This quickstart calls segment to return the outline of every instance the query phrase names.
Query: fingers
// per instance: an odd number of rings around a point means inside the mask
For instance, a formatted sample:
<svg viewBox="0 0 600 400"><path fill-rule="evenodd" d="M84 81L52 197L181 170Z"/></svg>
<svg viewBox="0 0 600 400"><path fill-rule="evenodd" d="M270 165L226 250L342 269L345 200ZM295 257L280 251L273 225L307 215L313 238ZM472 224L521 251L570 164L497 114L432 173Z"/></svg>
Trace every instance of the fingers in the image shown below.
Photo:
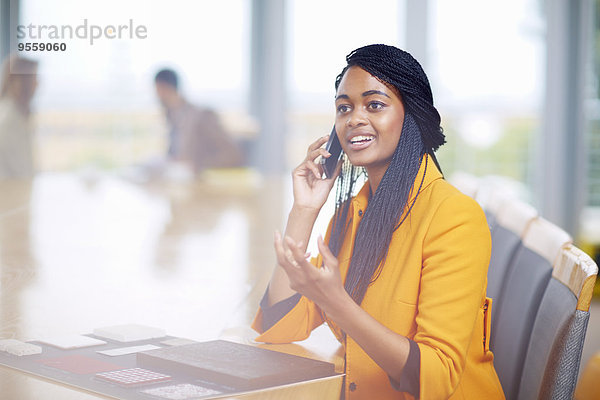
<svg viewBox="0 0 600 400"><path fill-rule="evenodd" d="M332 154L324 148L320 148L316 149L307 153L307 155L306 159L314 161L315 160L320 156L324 157L325 158L329 158Z"/></svg>
<svg viewBox="0 0 600 400"><path fill-rule="evenodd" d="M290 255L293 259L293 263L296 267L303 268L309 267L311 270L315 269L313 265L309 263L307 259L310 254L302 251L302 242L297 243L291 238L286 236L285 241L287 245L290 252Z"/></svg>
<svg viewBox="0 0 600 400"><path fill-rule="evenodd" d="M308 168L317 179L321 179L323 173L321 164L314 161L320 156L326 158L330 157L331 155L328 151L323 148L317 148L307 153L307 157L305 159L295 170L295 172L300 172Z"/></svg>
<svg viewBox="0 0 600 400"><path fill-rule="evenodd" d="M308 149L306 158L305 158L304 162L294 171L300 173L304 168L304 170L308 169L312 173L315 178L319 180L323 179L323 168L321 164L315 161L319 156L325 158L329 158L332 154L324 148L320 147L328 141L329 135L320 138L311 144ZM337 176L339 172L338 173L333 176Z"/></svg>
<svg viewBox="0 0 600 400"><path fill-rule="evenodd" d="M322 255L325 267L331 269L338 269L338 262L336 257L331 251L327 244L324 241L321 235L318 236L317 243L321 255Z"/></svg>
<svg viewBox="0 0 600 400"><path fill-rule="evenodd" d="M321 137L314 142L309 145L307 154L309 154L313 151L319 148L328 141L329 135L328 135Z"/></svg>
<svg viewBox="0 0 600 400"><path fill-rule="evenodd" d="M313 173L317 179L321 179L323 172L323 168L320 162L316 161L318 157L328 158L332 155L326 149L322 148L318 148L308 153L306 158L305 163Z"/></svg>
<svg viewBox="0 0 600 400"><path fill-rule="evenodd" d="M316 179L322 179L322 175L323 173L322 168L319 164L318 166L314 161L307 160L305 164L307 168L311 171Z"/></svg>
<svg viewBox="0 0 600 400"><path fill-rule="evenodd" d="M306 260L311 254L302 251L303 243L297 243L289 237L282 238L280 232L275 232L275 246L277 261L288 277L290 282L290 288L300 293L304 294L303 288L310 282L314 282L318 274L318 270ZM284 243L288 246L286 250Z"/></svg>
<svg viewBox="0 0 600 400"><path fill-rule="evenodd" d="M328 303L332 298L336 298L337 293L345 293L340 276L337 259L324 242L322 237L319 237L318 242L325 264L322 268L317 268L306 259L311 255L303 251L304 245L302 242L297 243L291 238L286 236L282 239L281 235L277 232L275 236L275 244L278 262L284 270L289 279L289 287L293 290L307 297L326 310Z"/></svg>
<svg viewBox="0 0 600 400"><path fill-rule="evenodd" d="M297 243L287 236L283 240L279 231L275 231L275 249L278 263L285 269L292 267L299 268L301 264L308 263L307 259L310 255L310 253L302 251L303 243Z"/></svg>

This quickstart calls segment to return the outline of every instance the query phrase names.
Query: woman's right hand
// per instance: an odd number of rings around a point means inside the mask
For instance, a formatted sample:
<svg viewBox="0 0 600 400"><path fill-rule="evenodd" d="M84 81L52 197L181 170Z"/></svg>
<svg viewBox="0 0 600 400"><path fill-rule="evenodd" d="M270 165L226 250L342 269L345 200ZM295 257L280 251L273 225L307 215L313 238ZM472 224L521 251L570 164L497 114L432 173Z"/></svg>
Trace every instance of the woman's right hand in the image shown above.
<svg viewBox="0 0 600 400"><path fill-rule="evenodd" d="M337 165L336 171L331 179L322 179L322 166L314 162L320 155L326 158L331 155L322 147L327 141L328 135L317 140L310 145L304 160L292 173L294 202L287 221L285 236L294 240L304 252L309 241L315 221L331 190L336 176L340 174L341 162ZM297 293L290 286L289 277L282 267L276 267L268 288L268 304L272 305ZM280 242L284 249L288 246L285 242Z"/></svg>
<svg viewBox="0 0 600 400"><path fill-rule="evenodd" d="M293 184L294 206L300 208L314 210L318 212L325 203L334 183L335 179L339 174L341 167L341 161L337 164L336 171L331 178L327 179L322 178L323 172L322 166L314 161L320 156L327 158L332 155L321 146L327 142L329 136L327 135L318 139L308 147L307 156L299 166L295 168L292 174Z"/></svg>

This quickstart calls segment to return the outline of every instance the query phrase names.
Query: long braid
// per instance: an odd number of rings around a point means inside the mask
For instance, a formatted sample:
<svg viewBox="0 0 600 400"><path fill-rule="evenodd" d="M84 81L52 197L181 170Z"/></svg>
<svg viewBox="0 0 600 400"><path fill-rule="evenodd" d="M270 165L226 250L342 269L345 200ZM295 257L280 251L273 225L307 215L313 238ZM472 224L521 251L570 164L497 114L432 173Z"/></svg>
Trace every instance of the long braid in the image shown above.
<svg viewBox="0 0 600 400"><path fill-rule="evenodd" d="M369 285L378 275L378 271L386 257L393 234L407 205L409 194L418 172L424 151L423 144L416 125L410 114L406 114L404 124L398 145L395 151L391 162L374 194L369 202L357 231L354 250L345 283L345 287L357 303L361 302Z"/></svg>
<svg viewBox="0 0 600 400"><path fill-rule="evenodd" d="M341 247L346 228L346 223L351 199L358 179L365 174L364 168L355 166L351 164L345 155L343 155L344 158L341 171L336 183L336 202L335 207L336 211L334 215L331 238L329 242L329 246L333 253L337 256Z"/></svg>
<svg viewBox="0 0 600 400"><path fill-rule="evenodd" d="M394 232L408 217L421 190L424 178L424 173L417 188L413 188L424 154L431 154L436 165L439 165L432 153L446 141L440 126L440 116L433 104L432 94L426 75L416 60L408 53L391 46L379 45L372 45L355 50L347 56L348 64L336 80L337 89L345 72L352 66L358 66L388 85L397 89L401 96L405 110L405 117L399 141L389 166L367 206L357 232L352 257L345 282L345 289L359 305L362 301L368 286L378 278L386 258L388 249ZM357 177L355 167L343 169L338 179L336 208L331 238L329 244L334 254L338 254L347 229L346 223L350 202ZM408 203L411 190L416 190L412 204Z"/></svg>

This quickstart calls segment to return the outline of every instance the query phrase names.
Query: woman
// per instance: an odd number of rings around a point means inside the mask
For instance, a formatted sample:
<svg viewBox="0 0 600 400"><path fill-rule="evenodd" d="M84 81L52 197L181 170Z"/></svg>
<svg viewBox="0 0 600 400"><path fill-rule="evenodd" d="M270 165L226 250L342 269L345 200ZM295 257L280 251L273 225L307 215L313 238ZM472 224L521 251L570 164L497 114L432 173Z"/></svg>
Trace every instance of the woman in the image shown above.
<svg viewBox="0 0 600 400"><path fill-rule="evenodd" d="M407 53L392 46L372 45L357 49L347 56L347 65L336 80L336 130L349 165L338 169L338 202L325 239L318 238L319 256L310 263L305 252L314 222L334 183L334 179L321 179L321 167L314 160L330 155L322 146L328 139L324 137L311 144L305 161L293 171L294 202L283 238L276 233L275 246L278 263L253 326L261 335L255 340L278 343L305 339L314 328L326 321L346 349L345 380L342 396L347 399L395 399L410 398L433 399L495 399L504 397L493 364L493 355L488 349L490 309L485 294L487 268L490 255L490 235L483 212L476 202L462 194L443 179L433 152L445 141L427 78L418 62ZM353 198L353 186L362 167L369 179Z"/></svg>
<svg viewBox="0 0 600 400"><path fill-rule="evenodd" d="M0 179L13 178L25 178L30 177L34 174L33 151L33 125L31 119L30 105L37 86L37 62L22 57L10 56L5 62L2 69L2 79L0 89Z"/></svg>

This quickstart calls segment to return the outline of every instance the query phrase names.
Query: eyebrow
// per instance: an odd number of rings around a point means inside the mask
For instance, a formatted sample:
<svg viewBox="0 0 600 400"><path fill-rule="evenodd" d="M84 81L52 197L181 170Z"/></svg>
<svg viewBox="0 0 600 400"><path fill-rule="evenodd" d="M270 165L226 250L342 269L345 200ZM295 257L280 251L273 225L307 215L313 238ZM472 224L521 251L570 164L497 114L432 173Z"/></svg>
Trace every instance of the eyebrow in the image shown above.
<svg viewBox="0 0 600 400"><path fill-rule="evenodd" d="M386 97L390 98L390 96L384 92L377 90L369 90L362 93L362 96L365 97L373 95L382 95ZM345 94L341 94L337 96L336 95L336 100L341 99L349 99L349 96Z"/></svg>
<svg viewBox="0 0 600 400"><path fill-rule="evenodd" d="M391 97L383 91L375 90L368 90L370 91L363 92L362 95L364 97L377 94L378 95L382 95L389 98Z"/></svg>

